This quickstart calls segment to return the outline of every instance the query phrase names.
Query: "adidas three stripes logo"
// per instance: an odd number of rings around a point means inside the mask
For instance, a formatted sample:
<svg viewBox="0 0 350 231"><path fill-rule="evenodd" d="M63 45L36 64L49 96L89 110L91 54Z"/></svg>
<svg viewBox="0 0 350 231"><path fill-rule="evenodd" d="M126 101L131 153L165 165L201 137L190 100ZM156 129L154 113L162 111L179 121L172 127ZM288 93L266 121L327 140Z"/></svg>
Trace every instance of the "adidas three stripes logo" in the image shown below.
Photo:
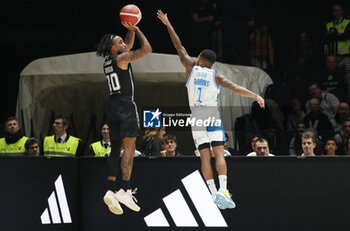
<svg viewBox="0 0 350 231"><path fill-rule="evenodd" d="M55 182L55 189L51 194L48 199L48 208L45 209L40 218L41 218L41 223L44 224L53 224L68 223L72 223L71 217L65 192L61 174L59 176Z"/></svg>
<svg viewBox="0 0 350 231"><path fill-rule="evenodd" d="M197 170L181 180L195 207L203 222L206 227L227 227L227 224L218 208L214 202L210 193L203 179ZM162 199L169 213L177 227L199 227L199 226L193 215L180 190L178 189ZM143 218L145 221L148 227L170 227L170 226L161 208L160 208Z"/></svg>

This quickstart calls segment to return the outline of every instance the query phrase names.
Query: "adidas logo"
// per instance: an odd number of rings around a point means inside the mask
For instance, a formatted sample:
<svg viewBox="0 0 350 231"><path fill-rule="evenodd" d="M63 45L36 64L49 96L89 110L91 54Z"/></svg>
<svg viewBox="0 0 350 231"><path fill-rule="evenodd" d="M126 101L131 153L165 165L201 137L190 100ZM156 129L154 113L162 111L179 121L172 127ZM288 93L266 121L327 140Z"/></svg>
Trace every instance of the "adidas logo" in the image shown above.
<svg viewBox="0 0 350 231"><path fill-rule="evenodd" d="M41 218L41 223L44 224L55 224L68 223L72 223L71 217L68 205L64 187L61 175L59 175L59 176L55 182L55 189L51 194L48 199L48 208L45 209L40 218Z"/></svg>
<svg viewBox="0 0 350 231"><path fill-rule="evenodd" d="M203 222L206 227L228 227L219 209L214 202L205 182L197 170L181 180L195 207ZM177 227L199 227L199 226L192 213L183 195L179 189L175 191L162 199L169 213ZM170 226L161 208L159 208L145 217L144 219L148 227L170 227Z"/></svg>

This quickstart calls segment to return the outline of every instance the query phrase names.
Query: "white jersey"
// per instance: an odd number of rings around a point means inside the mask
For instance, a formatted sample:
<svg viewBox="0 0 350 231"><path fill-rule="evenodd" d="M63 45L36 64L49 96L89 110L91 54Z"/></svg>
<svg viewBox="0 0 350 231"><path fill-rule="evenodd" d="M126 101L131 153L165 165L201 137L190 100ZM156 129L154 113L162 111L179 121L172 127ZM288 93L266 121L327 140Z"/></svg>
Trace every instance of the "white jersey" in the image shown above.
<svg viewBox="0 0 350 231"><path fill-rule="evenodd" d="M217 104L220 92L220 88L216 82L216 70L198 66L195 65L192 69L191 73L188 78L186 85L188 93L189 103L189 107L206 106L217 106Z"/></svg>

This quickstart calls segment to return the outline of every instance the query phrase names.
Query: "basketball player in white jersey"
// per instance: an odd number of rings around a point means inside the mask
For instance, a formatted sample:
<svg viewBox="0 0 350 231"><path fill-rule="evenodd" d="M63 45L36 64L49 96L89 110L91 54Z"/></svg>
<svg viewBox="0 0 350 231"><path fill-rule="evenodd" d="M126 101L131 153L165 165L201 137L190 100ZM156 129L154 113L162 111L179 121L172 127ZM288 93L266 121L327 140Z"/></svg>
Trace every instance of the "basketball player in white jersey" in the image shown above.
<svg viewBox="0 0 350 231"><path fill-rule="evenodd" d="M214 117L216 122L218 120L220 122L210 126L192 127L192 133L196 148L200 151L201 161L201 167L202 173L213 196L214 201L220 209L234 208L235 205L227 188L227 168L224 153L224 145L225 137L224 130L217 106L221 86L227 88L239 95L248 97L255 98L261 107L264 108L264 99L258 95L245 88L234 83L211 68L216 59L216 55L214 51L206 49L199 54L197 62L192 59L188 54L167 17L161 10L158 10L157 15L160 20L166 25L172 42L178 53L181 62L186 69L186 75L187 81L186 86L188 91L189 103L193 118L202 119L206 119ZM214 180L213 171L211 165L211 156L210 145L212 148L215 159L215 164L219 180L219 190L217 190Z"/></svg>

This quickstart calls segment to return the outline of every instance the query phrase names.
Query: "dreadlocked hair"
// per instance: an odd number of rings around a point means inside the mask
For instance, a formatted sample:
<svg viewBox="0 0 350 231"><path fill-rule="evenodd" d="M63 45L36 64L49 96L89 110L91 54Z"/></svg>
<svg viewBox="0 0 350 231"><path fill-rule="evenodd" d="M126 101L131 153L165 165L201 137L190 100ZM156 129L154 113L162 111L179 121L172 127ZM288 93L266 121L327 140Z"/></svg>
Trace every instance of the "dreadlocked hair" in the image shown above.
<svg viewBox="0 0 350 231"><path fill-rule="evenodd" d="M113 45L113 38L116 36L112 34L105 34L102 38L97 46L97 48L96 55L99 56L105 57L109 55L110 53L110 51Z"/></svg>

